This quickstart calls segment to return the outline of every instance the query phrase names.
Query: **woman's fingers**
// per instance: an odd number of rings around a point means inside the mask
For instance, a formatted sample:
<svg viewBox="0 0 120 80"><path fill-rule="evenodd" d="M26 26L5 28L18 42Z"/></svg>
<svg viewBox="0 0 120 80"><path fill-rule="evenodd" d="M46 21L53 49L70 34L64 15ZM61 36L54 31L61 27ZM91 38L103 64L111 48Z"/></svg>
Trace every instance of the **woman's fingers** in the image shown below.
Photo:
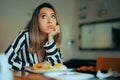
<svg viewBox="0 0 120 80"><path fill-rule="evenodd" d="M54 36L60 33L60 26L58 24L55 28L55 30L51 31L48 35L48 41L51 42L53 40Z"/></svg>
<svg viewBox="0 0 120 80"><path fill-rule="evenodd" d="M54 28L56 28L56 33L60 33L60 26L58 25Z"/></svg>
<svg viewBox="0 0 120 80"><path fill-rule="evenodd" d="M33 67L28 66L24 66L24 68L34 69L33 68Z"/></svg>
<svg viewBox="0 0 120 80"><path fill-rule="evenodd" d="M58 34L59 32L60 34L60 27L61 26L57 25L54 30L55 31L53 31L49 34L52 34L54 36Z"/></svg>

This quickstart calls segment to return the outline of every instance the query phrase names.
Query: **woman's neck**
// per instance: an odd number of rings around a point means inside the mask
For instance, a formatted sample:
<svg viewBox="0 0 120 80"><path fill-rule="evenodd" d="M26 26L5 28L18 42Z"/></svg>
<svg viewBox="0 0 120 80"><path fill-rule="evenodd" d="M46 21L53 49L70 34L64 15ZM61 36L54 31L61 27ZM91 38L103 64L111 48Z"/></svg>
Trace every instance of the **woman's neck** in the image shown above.
<svg viewBox="0 0 120 80"><path fill-rule="evenodd" d="M45 42L47 38L47 34L40 34L40 37L41 41L45 43Z"/></svg>

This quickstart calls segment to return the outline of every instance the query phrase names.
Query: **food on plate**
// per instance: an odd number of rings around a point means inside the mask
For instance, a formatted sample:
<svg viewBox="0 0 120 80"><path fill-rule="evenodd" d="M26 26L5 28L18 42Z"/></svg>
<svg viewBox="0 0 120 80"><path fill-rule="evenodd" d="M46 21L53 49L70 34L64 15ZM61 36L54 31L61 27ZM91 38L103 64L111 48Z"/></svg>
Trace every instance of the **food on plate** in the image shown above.
<svg viewBox="0 0 120 80"><path fill-rule="evenodd" d="M41 69L44 67L40 64L34 64L32 68L34 69L32 70Z"/></svg>
<svg viewBox="0 0 120 80"><path fill-rule="evenodd" d="M56 69L63 70L68 68L64 65L60 63L56 64L52 67L55 67Z"/></svg>
<svg viewBox="0 0 120 80"><path fill-rule="evenodd" d="M61 63L55 64L54 66L50 65L46 64L48 65L46 65L42 63L43 64L34 64L32 68L34 69L32 70L60 70L67 69L67 67Z"/></svg>
<svg viewBox="0 0 120 80"><path fill-rule="evenodd" d="M94 66L84 66L77 68L77 70L90 71L95 71L96 69L96 67Z"/></svg>

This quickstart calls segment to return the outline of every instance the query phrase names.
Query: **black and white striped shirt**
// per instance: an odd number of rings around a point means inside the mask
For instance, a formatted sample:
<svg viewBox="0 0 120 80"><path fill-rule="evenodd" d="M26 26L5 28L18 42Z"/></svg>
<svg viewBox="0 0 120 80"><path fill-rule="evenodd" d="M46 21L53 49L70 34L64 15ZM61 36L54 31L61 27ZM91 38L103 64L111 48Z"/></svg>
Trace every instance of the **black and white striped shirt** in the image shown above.
<svg viewBox="0 0 120 80"><path fill-rule="evenodd" d="M10 66L10 69L24 70L23 66L32 66L34 64L40 63L39 61L39 57L37 56L40 56L36 53L32 54L28 52L29 44L29 34L28 36L29 32L26 30L22 30L18 35L16 38L6 50L5 53L8 57L8 62ZM62 63L62 59L63 60L61 52L56 48L56 45L54 41L52 41L52 42L48 44L48 42L46 42L44 46L46 54L46 56L47 60L51 62L52 64L53 65L58 63Z"/></svg>

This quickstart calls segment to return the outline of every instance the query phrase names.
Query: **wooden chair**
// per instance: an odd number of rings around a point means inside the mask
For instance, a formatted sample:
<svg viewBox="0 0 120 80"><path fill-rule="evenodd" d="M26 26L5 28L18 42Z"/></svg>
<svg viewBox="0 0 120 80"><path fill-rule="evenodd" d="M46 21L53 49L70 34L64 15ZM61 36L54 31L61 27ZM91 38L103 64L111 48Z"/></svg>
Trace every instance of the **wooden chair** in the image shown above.
<svg viewBox="0 0 120 80"><path fill-rule="evenodd" d="M106 70L105 71L111 68L113 70L115 70L120 71L120 58L116 58L106 57L99 57L97 58L97 62L96 66L97 70L104 70L102 71Z"/></svg>

